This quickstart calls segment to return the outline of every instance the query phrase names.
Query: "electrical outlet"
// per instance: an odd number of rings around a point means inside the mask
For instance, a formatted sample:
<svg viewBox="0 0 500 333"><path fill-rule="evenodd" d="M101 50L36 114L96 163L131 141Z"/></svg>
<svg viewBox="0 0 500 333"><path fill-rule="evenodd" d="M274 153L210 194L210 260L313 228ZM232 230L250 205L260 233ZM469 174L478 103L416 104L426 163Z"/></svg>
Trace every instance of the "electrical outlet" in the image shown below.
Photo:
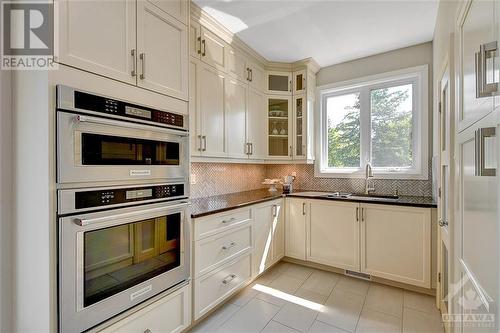
<svg viewBox="0 0 500 333"><path fill-rule="evenodd" d="M193 185L195 185L197 183L196 174L191 174L190 180L190 184Z"/></svg>

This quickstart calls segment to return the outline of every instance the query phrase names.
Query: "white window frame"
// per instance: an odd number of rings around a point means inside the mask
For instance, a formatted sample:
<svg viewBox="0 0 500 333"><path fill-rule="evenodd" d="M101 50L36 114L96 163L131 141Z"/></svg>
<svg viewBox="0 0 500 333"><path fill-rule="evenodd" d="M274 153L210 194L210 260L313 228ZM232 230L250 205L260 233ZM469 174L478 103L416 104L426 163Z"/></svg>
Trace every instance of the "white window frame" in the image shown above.
<svg viewBox="0 0 500 333"><path fill-rule="evenodd" d="M371 107L369 94L371 90L412 83L413 125L413 166L409 168L373 168L374 177L382 179L409 179L428 180L428 141L428 65L423 65L404 69L321 86L317 90L316 131L316 150L315 177L338 178L364 178L366 163L371 161ZM328 168L328 161L326 100L330 97L352 93L360 92L360 105L361 109L360 116L361 127L360 140L360 168Z"/></svg>

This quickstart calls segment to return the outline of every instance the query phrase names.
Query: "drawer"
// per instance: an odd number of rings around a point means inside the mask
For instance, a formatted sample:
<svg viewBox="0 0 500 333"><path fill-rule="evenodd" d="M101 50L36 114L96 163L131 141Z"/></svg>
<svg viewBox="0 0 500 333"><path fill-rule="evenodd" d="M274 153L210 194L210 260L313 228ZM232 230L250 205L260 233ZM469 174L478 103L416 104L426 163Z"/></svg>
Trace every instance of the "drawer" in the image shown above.
<svg viewBox="0 0 500 333"><path fill-rule="evenodd" d="M195 299L194 297L195 321L218 304L237 291L243 286L251 280L251 256L248 254L233 261L219 269L200 278L195 278L194 283L194 287Z"/></svg>
<svg viewBox="0 0 500 333"><path fill-rule="evenodd" d="M194 222L194 239L197 240L213 235L217 233L231 229L249 221L251 218L251 213L249 208L245 210L240 210L234 211L230 213L220 214L213 215L195 219Z"/></svg>
<svg viewBox="0 0 500 333"><path fill-rule="evenodd" d="M191 324L191 284L182 288L137 311L99 332L100 333L122 332L133 333L153 332L172 333L176 333L181 332Z"/></svg>
<svg viewBox="0 0 500 333"><path fill-rule="evenodd" d="M195 277L197 277L207 273L212 270L251 250L252 244L252 224L248 222L237 228L233 229L214 235L195 242Z"/></svg>

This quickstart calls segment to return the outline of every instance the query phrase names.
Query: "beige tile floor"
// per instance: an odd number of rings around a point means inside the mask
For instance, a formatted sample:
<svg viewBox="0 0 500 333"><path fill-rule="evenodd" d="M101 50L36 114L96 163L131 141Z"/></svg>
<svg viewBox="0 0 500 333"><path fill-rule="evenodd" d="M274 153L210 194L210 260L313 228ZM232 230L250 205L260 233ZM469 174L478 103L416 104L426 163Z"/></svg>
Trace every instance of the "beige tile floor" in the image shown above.
<svg viewBox="0 0 500 333"><path fill-rule="evenodd" d="M219 309L193 328L191 332L253 332L276 333L286 332L295 333L299 332L372 333L443 333L444 331L433 297L323 271L288 263L281 262L249 286L229 300Z"/></svg>

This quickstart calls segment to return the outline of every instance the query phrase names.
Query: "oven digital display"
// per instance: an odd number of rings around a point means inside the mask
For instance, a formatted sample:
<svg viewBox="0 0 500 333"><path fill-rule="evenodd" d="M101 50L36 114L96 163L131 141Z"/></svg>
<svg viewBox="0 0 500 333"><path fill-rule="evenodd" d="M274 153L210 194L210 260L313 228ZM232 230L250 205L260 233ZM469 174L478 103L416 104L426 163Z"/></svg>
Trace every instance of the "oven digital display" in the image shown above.
<svg viewBox="0 0 500 333"><path fill-rule="evenodd" d="M137 108L126 106L125 109L125 114L129 115L143 118L150 119L152 118L152 113L151 111Z"/></svg>

